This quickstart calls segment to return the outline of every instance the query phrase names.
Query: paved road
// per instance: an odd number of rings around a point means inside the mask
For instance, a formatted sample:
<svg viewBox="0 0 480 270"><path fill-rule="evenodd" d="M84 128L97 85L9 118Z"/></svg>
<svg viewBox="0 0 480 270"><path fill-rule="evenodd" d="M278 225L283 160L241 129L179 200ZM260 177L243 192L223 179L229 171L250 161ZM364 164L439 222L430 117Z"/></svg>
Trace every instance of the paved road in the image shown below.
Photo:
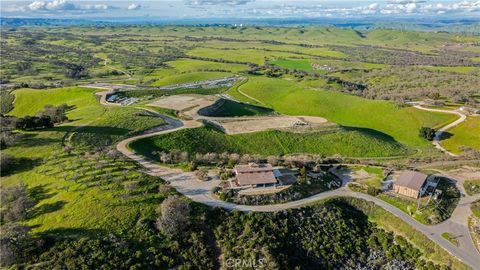
<svg viewBox="0 0 480 270"><path fill-rule="evenodd" d="M270 212L305 206L328 198L337 197L353 197L363 199L372 202L385 209L428 237L431 240L474 269L480 269L480 255L474 247L467 227L464 226L465 218L470 210L469 206L469 202L473 202L474 198L465 199L461 201L459 206L450 220L436 226L427 226L420 223L399 209L377 198L362 193L354 192L345 187L339 189L318 194L301 200L279 204L255 206L239 205L222 201L213 196L211 189L219 184L220 180L201 181L197 180L193 173L187 173L177 169L166 168L148 161L141 156L136 155L131 152L125 147L132 139L130 138L117 145L117 149L133 160L137 162L147 169L147 173L154 176L160 177L169 182L178 191L192 200L209 206L223 208L229 210L234 210L248 212ZM457 236L460 243L459 247L454 246L440 235L448 230L452 235ZM160 134L166 133L180 129L184 126L155 133ZM154 136L150 134L141 136L142 137ZM457 211L461 218L457 220Z"/></svg>
<svg viewBox="0 0 480 270"><path fill-rule="evenodd" d="M465 121L466 119L466 115L462 113L457 111L447 110L436 109L426 108L419 105L412 106L418 109L427 111L445 113L458 115L459 119L439 129L435 134L435 136L432 142L435 146L438 149L447 154L451 156L458 156L442 147L440 143L442 134L447 130Z"/></svg>
<svg viewBox="0 0 480 270"><path fill-rule="evenodd" d="M212 193L212 188L220 184L218 179L207 181L200 181L196 179L193 173L182 172L180 169L173 169L153 163L141 156L135 154L126 146L131 142L138 139L164 134L187 128L194 128L203 125L199 122L194 120L186 121L179 121L156 113L160 116L168 123L157 128L153 132L140 135L126 139L117 144L117 149L129 158L143 166L148 174L160 177L169 182L178 191L194 201L213 207L220 207L228 210L267 212L278 211L305 206L327 198L336 197L353 197L362 199L372 202L385 209L428 237L431 240L474 269L480 269L480 255L474 246L469 233L466 220L471 213L470 204L477 199L480 199L480 195L473 197L463 197L452 215L452 218L436 226L427 226L420 223L399 209L377 198L362 193L354 192L345 187L332 191L321 193L301 200L279 204L256 206L239 205L222 201L214 197ZM458 247L452 244L440 235L445 232L449 232L458 238L460 244Z"/></svg>

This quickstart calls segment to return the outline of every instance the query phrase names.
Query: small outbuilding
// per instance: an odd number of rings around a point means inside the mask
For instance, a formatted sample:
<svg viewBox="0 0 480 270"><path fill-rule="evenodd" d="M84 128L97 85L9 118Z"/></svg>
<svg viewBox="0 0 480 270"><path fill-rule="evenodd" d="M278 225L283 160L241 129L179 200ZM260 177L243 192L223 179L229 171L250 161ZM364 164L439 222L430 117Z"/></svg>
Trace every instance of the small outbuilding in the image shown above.
<svg viewBox="0 0 480 270"><path fill-rule="evenodd" d="M396 180L393 185L393 190L397 193L409 197L414 198L418 198L423 195L423 190L428 178L428 175L419 172L413 171L405 171Z"/></svg>
<svg viewBox="0 0 480 270"><path fill-rule="evenodd" d="M278 182L275 176L273 167L269 164L262 164L250 163L247 165L239 165L235 166L234 170L236 177L237 182L239 186L263 187L270 186L275 186Z"/></svg>

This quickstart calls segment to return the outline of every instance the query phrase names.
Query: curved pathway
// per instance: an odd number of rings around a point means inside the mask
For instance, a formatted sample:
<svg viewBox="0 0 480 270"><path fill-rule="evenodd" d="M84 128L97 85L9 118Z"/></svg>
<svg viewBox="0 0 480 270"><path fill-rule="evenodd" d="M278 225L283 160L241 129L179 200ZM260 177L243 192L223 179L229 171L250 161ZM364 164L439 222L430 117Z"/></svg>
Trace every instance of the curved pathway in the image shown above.
<svg viewBox="0 0 480 270"><path fill-rule="evenodd" d="M254 206L233 204L216 199L211 190L218 185L220 180L214 178L209 181L198 181L193 172L184 172L179 169L168 168L152 162L139 155L134 154L128 147L129 143L136 140L177 131L186 128L195 128L203 125L195 120L183 121L175 120L152 111L168 123L151 130L144 134L125 139L117 144L117 150L138 163L146 169L146 173L153 176L161 177L179 192L196 202L210 206L223 208L230 211L234 210L248 212L254 211L259 212L269 212L302 207L326 199L334 197L353 197L372 202L393 214L420 232L454 256L474 269L480 269L480 255L474 246L468 230L468 226L466 221L471 213L470 204L475 200L480 199L480 195L472 197L463 197L449 220L434 226L428 226L420 223L404 212L394 206L379 199L366 194L351 191L345 186L336 190L325 192L300 200L279 204ZM459 240L459 247L455 246L440 235L445 232L449 232ZM464 121L463 116L461 118L439 130L438 139L443 131ZM101 97L101 105L111 105ZM414 106L420 109L435 111L444 111L424 108L419 106ZM462 116L464 114L454 113Z"/></svg>
<svg viewBox="0 0 480 270"><path fill-rule="evenodd" d="M459 119L458 119L451 123L440 128L435 134L435 136L432 142L435 146L436 148L445 153L451 156L459 156L455 154L451 152L450 152L443 147L441 146L440 142L442 134L447 130L465 121L466 119L466 115L462 113L457 111L447 110L437 109L425 108L418 104L414 104L413 107L418 109L427 111L445 113L450 114L454 114L459 116Z"/></svg>

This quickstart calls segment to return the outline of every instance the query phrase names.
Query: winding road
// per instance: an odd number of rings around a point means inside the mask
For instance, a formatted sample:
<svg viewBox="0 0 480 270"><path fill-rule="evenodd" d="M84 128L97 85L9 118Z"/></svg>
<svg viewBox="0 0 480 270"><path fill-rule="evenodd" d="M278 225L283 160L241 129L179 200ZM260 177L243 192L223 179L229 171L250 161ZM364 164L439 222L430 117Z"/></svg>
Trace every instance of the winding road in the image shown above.
<svg viewBox="0 0 480 270"><path fill-rule="evenodd" d="M417 103L412 106L418 109L433 112L437 112L450 114L454 114L459 116L459 118L453 122L440 128L435 134L435 136L432 142L436 148L445 153L451 156L459 156L447 150L443 147L440 145L441 138L444 132L449 129L465 121L466 119L466 115L458 111L449 110L435 109L427 108L423 107L418 103Z"/></svg>
<svg viewBox="0 0 480 270"><path fill-rule="evenodd" d="M464 263L468 265L473 269L480 269L480 254L473 244L468 227L468 219L472 213L470 207L471 203L480 199L480 194L473 196L463 195L451 218L437 225L429 226L420 223L406 213L392 205L375 197L362 193L351 191L345 185L338 189L322 193L300 200L279 204L254 206L234 204L219 200L213 194L211 190L221 182L217 178L207 181L198 181L193 172L184 172L179 169L168 168L152 162L144 157L134 153L127 147L130 142L140 139L173 132L183 129L201 127L202 123L196 120L176 120L149 110L165 120L167 124L152 129L141 135L125 139L117 144L117 150L144 167L147 174L161 178L168 182L179 192L194 201L213 207L219 207L230 211L234 210L248 212L269 212L302 207L326 199L334 197L353 197L372 202L388 211L402 220L416 230L422 233L431 240ZM415 105L419 109L437 112L454 113L460 116L459 119L440 129L435 136L438 145L444 152L449 153L439 145L438 140L444 131L464 121L466 115L451 111L430 109ZM459 246L454 245L440 235L447 231L457 239ZM113 105L105 101L106 92L100 94L100 104L108 106Z"/></svg>

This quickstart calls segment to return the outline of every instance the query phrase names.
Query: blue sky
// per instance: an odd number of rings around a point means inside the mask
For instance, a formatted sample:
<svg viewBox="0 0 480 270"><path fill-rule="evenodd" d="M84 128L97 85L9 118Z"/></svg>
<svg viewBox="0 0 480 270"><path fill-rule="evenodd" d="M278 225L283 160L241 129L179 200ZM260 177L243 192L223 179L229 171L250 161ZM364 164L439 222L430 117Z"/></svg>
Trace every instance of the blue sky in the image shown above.
<svg viewBox="0 0 480 270"><path fill-rule="evenodd" d="M428 0L384 0L380 1L368 0L353 1L337 0L284 1L266 0L173 0L143 1L139 0L125 1L97 0L93 1L76 0L33 0L31 1L1 1L1 15L5 17L46 18L73 18L110 19L108 20L131 18L179 19L192 18L254 18L258 19L277 18L345 18L368 17L403 17L422 18L426 17L445 18L480 18L480 0L446 0L442 1Z"/></svg>

